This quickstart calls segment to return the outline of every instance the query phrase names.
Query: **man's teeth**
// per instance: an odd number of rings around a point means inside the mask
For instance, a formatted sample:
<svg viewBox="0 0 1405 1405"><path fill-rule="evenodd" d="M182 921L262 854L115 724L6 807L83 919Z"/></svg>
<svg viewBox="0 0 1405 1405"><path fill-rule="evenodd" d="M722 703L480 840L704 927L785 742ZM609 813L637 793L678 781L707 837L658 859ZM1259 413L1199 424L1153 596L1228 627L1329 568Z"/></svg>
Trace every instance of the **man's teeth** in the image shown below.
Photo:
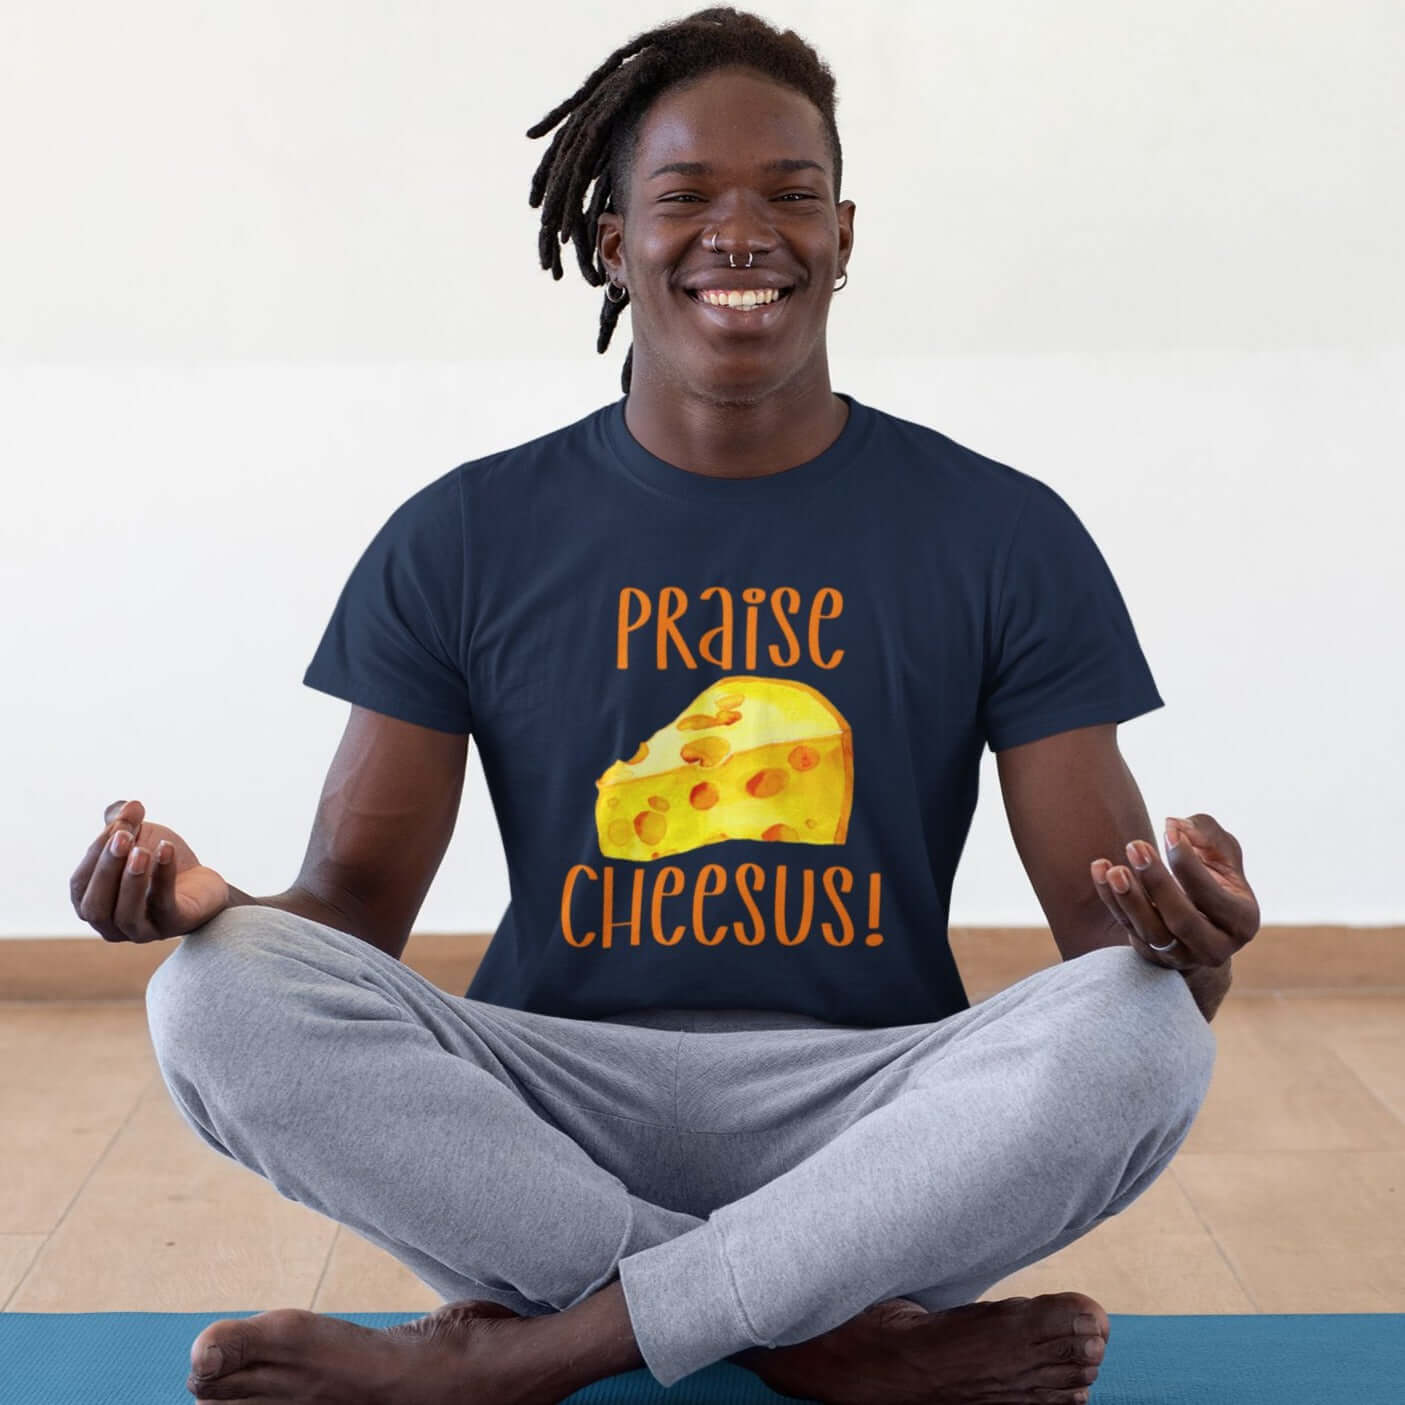
<svg viewBox="0 0 1405 1405"><path fill-rule="evenodd" d="M719 307L746 308L768 304L779 299L781 293L778 289L744 290L696 289L693 294L700 300Z"/></svg>

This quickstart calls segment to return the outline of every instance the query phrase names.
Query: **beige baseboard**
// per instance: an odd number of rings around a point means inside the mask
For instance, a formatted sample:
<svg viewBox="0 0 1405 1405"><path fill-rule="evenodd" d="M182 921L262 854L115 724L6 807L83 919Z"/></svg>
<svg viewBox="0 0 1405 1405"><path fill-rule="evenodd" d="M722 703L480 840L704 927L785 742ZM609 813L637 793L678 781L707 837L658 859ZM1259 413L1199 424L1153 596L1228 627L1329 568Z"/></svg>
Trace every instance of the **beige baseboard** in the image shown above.
<svg viewBox="0 0 1405 1405"><path fill-rule="evenodd" d="M1325 989L1405 989L1405 927L1318 926L1266 927L1233 960L1235 991ZM94 935L74 938L0 940L0 1000L36 1001L142 999L151 974L179 941L147 944L109 943ZM974 1002L1060 960L1048 928L953 927L950 931L951 947L970 999ZM489 934L416 933L407 946L404 961L448 993L463 995L489 942Z"/></svg>

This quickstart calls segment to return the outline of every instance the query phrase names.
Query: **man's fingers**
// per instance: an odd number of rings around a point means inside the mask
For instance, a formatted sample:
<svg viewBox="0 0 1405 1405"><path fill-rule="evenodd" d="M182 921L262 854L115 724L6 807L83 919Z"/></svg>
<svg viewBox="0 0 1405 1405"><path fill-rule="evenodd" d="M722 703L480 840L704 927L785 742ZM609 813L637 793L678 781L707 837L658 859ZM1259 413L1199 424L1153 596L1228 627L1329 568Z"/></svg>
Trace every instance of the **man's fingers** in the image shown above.
<svg viewBox="0 0 1405 1405"><path fill-rule="evenodd" d="M1142 872L1144 877L1156 870L1173 883L1178 882L1212 927L1241 944L1249 939L1258 928L1257 905L1238 865L1198 851L1184 840L1169 852L1169 870L1165 869L1155 860L1150 868ZM1228 959L1237 947L1229 944L1223 959ZM1155 901L1160 905L1156 889L1149 884Z"/></svg>
<svg viewBox="0 0 1405 1405"><path fill-rule="evenodd" d="M1198 857L1211 869L1223 874L1243 873L1242 849L1237 839L1211 816L1204 813L1198 813L1185 819L1167 819L1168 827L1174 824L1187 832Z"/></svg>
<svg viewBox="0 0 1405 1405"><path fill-rule="evenodd" d="M1139 934L1148 943L1163 946L1174 938L1180 945L1171 952L1157 954L1166 958L1177 956L1188 957L1192 964L1220 965L1236 949L1178 880L1180 868L1173 875L1145 841L1134 841L1128 847L1128 866L1132 874L1129 892L1116 895L1127 910ZM1150 860L1146 867L1136 869L1133 853ZM1178 853L1187 846L1183 842L1172 853Z"/></svg>
<svg viewBox="0 0 1405 1405"><path fill-rule="evenodd" d="M1160 947L1176 942L1170 951L1148 953L1147 959L1184 969L1194 965L1222 966L1258 932L1259 908L1242 870L1242 855L1238 841L1211 816L1201 811L1184 819L1169 817L1166 822L1168 837L1180 836L1164 863L1154 844L1139 839L1128 843L1123 861L1112 865L1105 859L1096 860L1090 868L1099 897L1136 943ZM1114 866L1128 879L1127 892L1119 892L1105 880Z"/></svg>
<svg viewBox="0 0 1405 1405"><path fill-rule="evenodd" d="M144 817L144 808L139 801L123 800L108 806L104 811L104 821L110 835L113 826L119 824L127 826L134 834L138 831Z"/></svg>
<svg viewBox="0 0 1405 1405"><path fill-rule="evenodd" d="M1105 858L1096 858L1092 864L1093 887L1097 889L1097 896L1103 899L1103 905L1117 920L1118 924L1133 933L1137 932L1128 913L1117 900L1119 896L1107 879L1111 865Z"/></svg>

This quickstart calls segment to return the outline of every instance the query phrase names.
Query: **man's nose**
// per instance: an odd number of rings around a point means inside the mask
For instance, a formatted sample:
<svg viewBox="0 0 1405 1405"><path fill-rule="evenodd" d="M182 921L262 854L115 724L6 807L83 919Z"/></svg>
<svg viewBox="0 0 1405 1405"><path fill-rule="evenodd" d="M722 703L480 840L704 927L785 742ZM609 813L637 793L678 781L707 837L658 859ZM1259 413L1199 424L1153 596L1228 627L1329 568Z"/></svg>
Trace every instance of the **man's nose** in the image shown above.
<svg viewBox="0 0 1405 1405"><path fill-rule="evenodd" d="M752 192L730 193L715 203L708 223L710 231L716 231L716 244L719 251L734 252L742 256L749 252L759 255L776 248L778 238L769 206L764 197ZM708 243L712 243L712 233L708 234Z"/></svg>

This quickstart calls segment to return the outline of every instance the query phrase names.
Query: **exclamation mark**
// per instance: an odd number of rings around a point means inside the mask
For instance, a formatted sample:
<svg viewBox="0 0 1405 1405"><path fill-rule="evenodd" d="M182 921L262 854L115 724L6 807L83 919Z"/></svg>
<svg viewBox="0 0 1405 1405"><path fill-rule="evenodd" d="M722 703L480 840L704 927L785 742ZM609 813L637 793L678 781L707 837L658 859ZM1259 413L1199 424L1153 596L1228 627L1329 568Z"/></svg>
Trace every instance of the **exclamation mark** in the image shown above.
<svg viewBox="0 0 1405 1405"><path fill-rule="evenodd" d="M880 920L881 896L881 875L875 872L870 874L868 926L873 929L866 935L865 944L871 947L881 945L884 940L881 931L876 930Z"/></svg>

